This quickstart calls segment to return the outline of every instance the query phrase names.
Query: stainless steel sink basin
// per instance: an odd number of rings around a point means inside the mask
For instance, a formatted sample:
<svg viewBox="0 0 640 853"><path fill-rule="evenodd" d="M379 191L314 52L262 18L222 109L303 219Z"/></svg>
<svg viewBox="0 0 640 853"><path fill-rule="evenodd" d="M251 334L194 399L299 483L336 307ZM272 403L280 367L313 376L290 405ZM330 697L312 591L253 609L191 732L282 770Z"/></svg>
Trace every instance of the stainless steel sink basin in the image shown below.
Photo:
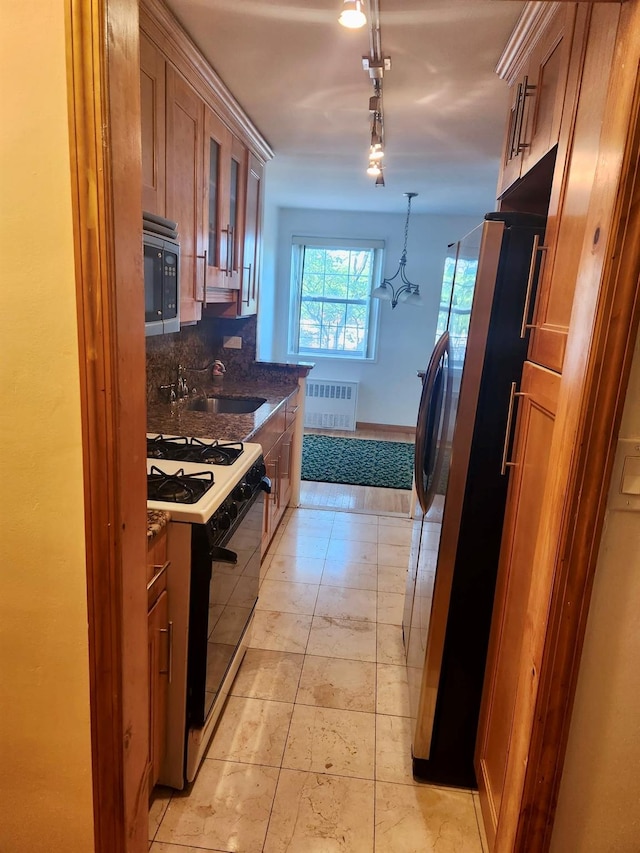
<svg viewBox="0 0 640 853"><path fill-rule="evenodd" d="M263 398L239 398L220 396L209 396L205 398L200 397L195 399L190 402L188 407L190 410L221 414L246 414L255 412L260 406L267 401Z"/></svg>

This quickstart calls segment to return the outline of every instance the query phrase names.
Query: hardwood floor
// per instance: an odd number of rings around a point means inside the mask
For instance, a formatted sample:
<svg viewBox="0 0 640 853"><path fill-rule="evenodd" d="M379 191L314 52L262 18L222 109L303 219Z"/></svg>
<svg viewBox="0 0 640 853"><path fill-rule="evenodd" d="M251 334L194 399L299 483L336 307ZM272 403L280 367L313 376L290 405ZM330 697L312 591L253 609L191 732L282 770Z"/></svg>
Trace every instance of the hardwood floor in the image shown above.
<svg viewBox="0 0 640 853"><path fill-rule="evenodd" d="M300 495L301 506L350 512L408 516L410 512L412 494L411 490L404 490L306 481L302 481ZM327 435L358 439L368 439L405 442L413 442L415 438L415 431L390 430L369 425L352 431L331 430L307 428L304 433Z"/></svg>

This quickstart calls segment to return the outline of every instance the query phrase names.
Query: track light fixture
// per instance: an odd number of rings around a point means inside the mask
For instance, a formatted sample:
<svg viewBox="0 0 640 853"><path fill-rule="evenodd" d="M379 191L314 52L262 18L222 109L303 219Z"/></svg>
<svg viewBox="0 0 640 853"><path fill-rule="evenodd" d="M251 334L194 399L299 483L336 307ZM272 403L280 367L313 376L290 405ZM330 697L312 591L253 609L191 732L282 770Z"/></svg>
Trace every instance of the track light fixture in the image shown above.
<svg viewBox="0 0 640 853"><path fill-rule="evenodd" d="M340 24L346 28L351 29L357 29L361 28L365 25L367 20L363 9L364 3L360 0L344 0L343 9L338 19Z"/></svg>
<svg viewBox="0 0 640 853"><path fill-rule="evenodd" d="M369 112L371 116L371 136L367 174L376 178L376 186L384 186L384 179L381 169L381 161L385 154L384 143L383 82L384 72L391 69L391 58L382 56L379 0L370 0L370 55L362 57L362 65L373 84L373 93L369 98Z"/></svg>
<svg viewBox="0 0 640 853"><path fill-rule="evenodd" d="M411 211L411 200L418 195L414 191L404 193L408 200L407 213L404 232L404 245L398 269L392 277L383 279L380 285L373 290L371 296L386 301L390 301L393 310L399 301L420 307L423 303L420 294L419 286L409 281L405 274L409 220ZM399 275L400 279L400 285L396 291L392 283ZM382 184L384 186L384 179L381 172ZM378 177L375 184L378 185Z"/></svg>

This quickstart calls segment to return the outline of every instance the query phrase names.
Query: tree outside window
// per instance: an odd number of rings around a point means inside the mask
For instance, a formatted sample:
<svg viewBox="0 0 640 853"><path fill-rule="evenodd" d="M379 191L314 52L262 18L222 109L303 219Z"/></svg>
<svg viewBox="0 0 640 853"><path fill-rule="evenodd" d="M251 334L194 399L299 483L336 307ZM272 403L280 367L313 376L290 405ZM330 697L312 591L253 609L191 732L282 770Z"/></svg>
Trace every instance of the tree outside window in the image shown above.
<svg viewBox="0 0 640 853"><path fill-rule="evenodd" d="M375 276L379 275L381 247L373 245L349 245L349 241L328 241L294 238L292 272L292 304L290 338L290 350L295 353L361 359L372 358L375 340L375 324L377 308L370 296Z"/></svg>

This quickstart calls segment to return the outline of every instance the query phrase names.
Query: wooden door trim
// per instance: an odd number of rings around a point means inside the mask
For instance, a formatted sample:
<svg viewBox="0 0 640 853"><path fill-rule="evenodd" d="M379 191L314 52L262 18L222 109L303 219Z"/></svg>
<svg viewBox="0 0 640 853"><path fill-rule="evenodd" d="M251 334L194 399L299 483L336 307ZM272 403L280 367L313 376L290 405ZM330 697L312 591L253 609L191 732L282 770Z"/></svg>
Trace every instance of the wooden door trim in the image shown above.
<svg viewBox="0 0 640 853"><path fill-rule="evenodd" d="M549 479L535 558L536 568L524 633L515 715L516 724L505 783L507 803L503 803L495 848L496 852L542 853L549 849L555 808L560 785L581 654L615 448L638 327L638 282L640 275L640 181L638 176L640 88L640 3L623 6L601 138L600 155L591 197L564 366L549 468Z"/></svg>
<svg viewBox="0 0 640 853"><path fill-rule="evenodd" d="M136 0L65 0L70 150L79 349L84 479L94 822L95 853L140 853L147 850L148 707L145 567L146 545L145 421L146 417L141 240L141 183L138 14Z"/></svg>

